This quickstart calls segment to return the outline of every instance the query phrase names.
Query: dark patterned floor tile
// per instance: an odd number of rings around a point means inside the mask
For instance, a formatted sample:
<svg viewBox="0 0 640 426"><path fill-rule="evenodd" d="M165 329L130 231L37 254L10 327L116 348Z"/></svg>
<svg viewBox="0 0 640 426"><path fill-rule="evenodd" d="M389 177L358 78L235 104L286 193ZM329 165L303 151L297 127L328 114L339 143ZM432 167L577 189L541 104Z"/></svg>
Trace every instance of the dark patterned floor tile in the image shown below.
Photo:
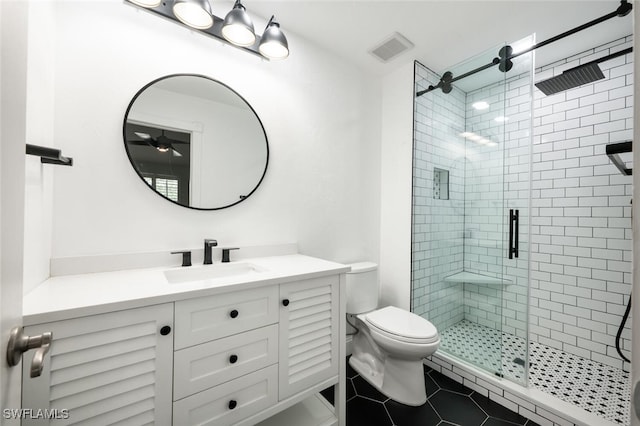
<svg viewBox="0 0 640 426"><path fill-rule="evenodd" d="M353 383L352 379L347 379L346 382L346 399L347 401L356 396L356 392Z"/></svg>
<svg viewBox="0 0 640 426"><path fill-rule="evenodd" d="M473 391L470 389L444 375L434 370L428 374L440 388L459 393L466 395L470 395Z"/></svg>
<svg viewBox="0 0 640 426"><path fill-rule="evenodd" d="M386 402L389 398L383 394L365 380L360 376L353 378L352 381L357 395L366 397L381 402Z"/></svg>
<svg viewBox="0 0 640 426"><path fill-rule="evenodd" d="M431 397L434 393L438 391L440 388L434 381L430 375L425 375L425 380L426 394L427 398Z"/></svg>
<svg viewBox="0 0 640 426"><path fill-rule="evenodd" d="M335 405L334 402L334 385L330 387L325 389L320 392L320 393L331 405Z"/></svg>
<svg viewBox="0 0 640 426"><path fill-rule="evenodd" d="M441 389L432 396L429 401L441 418L444 420L466 426L481 426L488 416L468 397L459 393Z"/></svg>
<svg viewBox="0 0 640 426"><path fill-rule="evenodd" d="M474 392L471 397L490 417L513 423L519 425L523 425L526 423L527 419L503 406L478 393Z"/></svg>
<svg viewBox="0 0 640 426"><path fill-rule="evenodd" d="M435 426L440 424L441 419L428 401L421 406L416 407L406 405L390 400L385 403L385 405L394 425L399 426Z"/></svg>
<svg viewBox="0 0 640 426"><path fill-rule="evenodd" d="M483 426L511 426L522 425L522 423L514 423L491 417L489 417L485 423L484 422Z"/></svg>
<svg viewBox="0 0 640 426"><path fill-rule="evenodd" d="M374 401L358 396L349 401L346 407L346 421L348 426L391 426L392 423L383 404L379 402Z"/></svg>
<svg viewBox="0 0 640 426"><path fill-rule="evenodd" d="M325 389L320 392L325 399L334 406L335 396L335 386L330 387ZM347 402L352 398L356 396L355 390L351 379L346 379L345 383L346 387L346 400Z"/></svg>

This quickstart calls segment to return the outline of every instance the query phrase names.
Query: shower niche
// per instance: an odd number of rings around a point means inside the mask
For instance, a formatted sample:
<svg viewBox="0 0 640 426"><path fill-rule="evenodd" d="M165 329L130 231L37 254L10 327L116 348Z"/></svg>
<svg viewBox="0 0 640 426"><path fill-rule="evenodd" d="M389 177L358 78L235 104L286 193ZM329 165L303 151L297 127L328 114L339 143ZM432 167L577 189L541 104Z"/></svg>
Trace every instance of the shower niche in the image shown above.
<svg viewBox="0 0 640 426"><path fill-rule="evenodd" d="M449 200L449 173L447 170L441 169L434 167L433 180L433 199Z"/></svg>

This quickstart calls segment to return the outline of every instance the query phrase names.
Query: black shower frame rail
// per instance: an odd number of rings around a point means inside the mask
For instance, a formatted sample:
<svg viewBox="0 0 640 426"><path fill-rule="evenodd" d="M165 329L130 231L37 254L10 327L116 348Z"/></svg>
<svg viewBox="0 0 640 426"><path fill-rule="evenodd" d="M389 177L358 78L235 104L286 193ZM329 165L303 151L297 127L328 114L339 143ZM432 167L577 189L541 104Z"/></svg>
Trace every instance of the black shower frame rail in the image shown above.
<svg viewBox="0 0 640 426"><path fill-rule="evenodd" d="M524 50L516 53L512 53L512 48L508 45L499 50L499 57L495 57L491 62L456 77L453 77L452 73L448 71L444 73L439 83L435 86L431 85L426 89L416 92L416 98L439 88L445 93L451 92L451 83L455 82L499 64L499 67L502 72L508 72L512 66L511 60L534 50L570 36L583 30L606 21L615 17L623 17L629 14L634 6L626 0L621 0L620 6L614 11L591 21L531 46Z"/></svg>

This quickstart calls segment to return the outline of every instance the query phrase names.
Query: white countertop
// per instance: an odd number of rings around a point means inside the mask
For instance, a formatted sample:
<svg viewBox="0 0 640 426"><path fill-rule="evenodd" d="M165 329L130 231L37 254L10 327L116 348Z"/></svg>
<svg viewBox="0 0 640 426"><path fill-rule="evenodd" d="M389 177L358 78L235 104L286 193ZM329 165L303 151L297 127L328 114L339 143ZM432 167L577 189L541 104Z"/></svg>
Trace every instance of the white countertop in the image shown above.
<svg viewBox="0 0 640 426"><path fill-rule="evenodd" d="M249 263L263 270L262 272L228 277L172 284L167 281L163 271L183 268L170 267L139 269L61 276L49 278L24 297L23 306L23 325L30 325L169 302L237 290L255 288L265 285L282 283L328 275L344 273L350 270L350 266L302 255L289 255L254 258L231 263ZM206 268L210 266L195 265L189 268Z"/></svg>

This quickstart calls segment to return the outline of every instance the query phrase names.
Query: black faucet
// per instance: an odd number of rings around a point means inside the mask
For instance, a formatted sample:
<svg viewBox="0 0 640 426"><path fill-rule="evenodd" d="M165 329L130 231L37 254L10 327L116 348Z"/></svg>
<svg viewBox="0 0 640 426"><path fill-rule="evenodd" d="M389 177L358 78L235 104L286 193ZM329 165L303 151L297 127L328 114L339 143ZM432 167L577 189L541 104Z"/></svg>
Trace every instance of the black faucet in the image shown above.
<svg viewBox="0 0 640 426"><path fill-rule="evenodd" d="M204 263L205 265L212 264L212 247L217 246L217 240L213 239L205 239L204 242Z"/></svg>

